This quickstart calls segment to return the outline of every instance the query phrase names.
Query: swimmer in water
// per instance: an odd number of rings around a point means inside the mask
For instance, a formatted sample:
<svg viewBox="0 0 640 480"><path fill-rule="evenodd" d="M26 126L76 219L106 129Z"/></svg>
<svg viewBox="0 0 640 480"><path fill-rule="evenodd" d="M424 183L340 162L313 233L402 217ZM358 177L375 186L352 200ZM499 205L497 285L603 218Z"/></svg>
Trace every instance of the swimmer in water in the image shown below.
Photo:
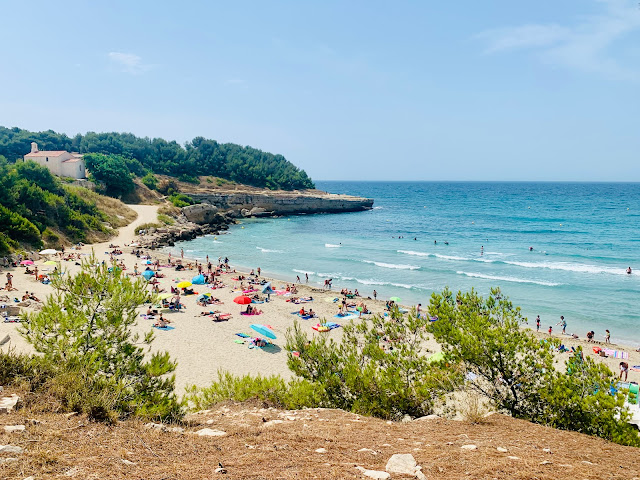
<svg viewBox="0 0 640 480"><path fill-rule="evenodd" d="M445 245L449 245L449 242L447 241L444 242Z"/></svg>
<svg viewBox="0 0 640 480"><path fill-rule="evenodd" d="M626 271L627 274L632 274L632 270L630 266L629 266Z"/></svg>
<svg viewBox="0 0 640 480"><path fill-rule="evenodd" d="M483 254L483 246L481 246L481 257Z"/></svg>
<svg viewBox="0 0 640 480"><path fill-rule="evenodd" d="M533 251L533 247L529 247L529 251Z"/></svg>

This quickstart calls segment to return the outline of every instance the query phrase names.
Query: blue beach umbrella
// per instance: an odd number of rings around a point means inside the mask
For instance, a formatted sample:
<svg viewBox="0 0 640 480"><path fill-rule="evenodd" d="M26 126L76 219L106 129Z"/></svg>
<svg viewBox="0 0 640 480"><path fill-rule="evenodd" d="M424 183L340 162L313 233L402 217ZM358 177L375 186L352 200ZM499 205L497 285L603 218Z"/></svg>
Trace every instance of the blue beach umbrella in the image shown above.
<svg viewBox="0 0 640 480"><path fill-rule="evenodd" d="M276 293L272 290L271 286L271 283L270 282L264 285L261 292L264 294L271 294Z"/></svg>
<svg viewBox="0 0 640 480"><path fill-rule="evenodd" d="M271 339L275 339L277 338L273 331L267 327L263 325L257 324L251 324L250 327L251 328L262 335Z"/></svg>
<svg viewBox="0 0 640 480"><path fill-rule="evenodd" d="M201 274L192 278L192 284L201 285L205 284L205 279L203 275Z"/></svg>
<svg viewBox="0 0 640 480"><path fill-rule="evenodd" d="M149 265L151 265L153 262L150 260L146 260L142 262L142 264Z"/></svg>
<svg viewBox="0 0 640 480"><path fill-rule="evenodd" d="M156 274L153 271L149 270L144 270L141 275L148 281Z"/></svg>

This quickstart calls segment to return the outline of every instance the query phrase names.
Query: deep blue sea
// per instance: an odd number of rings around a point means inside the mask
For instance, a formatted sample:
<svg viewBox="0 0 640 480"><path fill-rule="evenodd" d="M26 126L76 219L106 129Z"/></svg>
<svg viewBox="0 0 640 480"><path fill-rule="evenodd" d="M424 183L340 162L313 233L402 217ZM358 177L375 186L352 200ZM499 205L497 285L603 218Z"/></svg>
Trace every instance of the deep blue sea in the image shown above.
<svg viewBox="0 0 640 480"><path fill-rule="evenodd" d="M232 264L248 268L261 267L266 275L292 280L308 272L310 283L321 284L325 278L333 278L334 287L357 288L362 295L371 295L376 288L379 298L400 297L403 304L428 304L431 293L448 286L455 291L474 288L485 295L492 286L498 286L528 317L531 325L539 313L545 330L559 322L560 314L568 321L567 331L584 337L588 330L594 329L599 340L607 327L611 330L612 340L640 346L640 184L574 183L388 182L316 182L317 188L327 191L375 198L374 210L364 212L248 220L217 237L209 236L178 244L171 249L176 255L183 246L186 256L196 258L228 256ZM630 265L633 271L630 276L625 271Z"/></svg>

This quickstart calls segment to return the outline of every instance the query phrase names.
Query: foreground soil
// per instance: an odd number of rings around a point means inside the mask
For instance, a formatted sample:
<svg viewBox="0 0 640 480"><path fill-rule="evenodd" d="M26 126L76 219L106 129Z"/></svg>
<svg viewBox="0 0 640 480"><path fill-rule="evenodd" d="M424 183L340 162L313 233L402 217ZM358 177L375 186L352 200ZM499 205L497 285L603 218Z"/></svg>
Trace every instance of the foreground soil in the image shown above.
<svg viewBox="0 0 640 480"><path fill-rule="evenodd" d="M384 471L388 460L394 453L411 453L428 479L640 479L640 450L621 446L577 433L559 431L496 414L486 418L485 423L475 424L438 418L417 420L406 423L393 423L334 410L314 409L295 411L284 411L248 404L225 404L191 416L182 433L146 427L141 422L128 421L112 426L91 422L80 416L66 416L62 414L44 414L23 410L0 416L0 425L26 425L25 432L8 434L0 427L0 446L13 445L25 449L21 454L0 453L0 479L48 478L109 479L325 479L366 478L355 466ZM204 428L225 432L225 436L201 436L193 434ZM227 473L215 472L220 462ZM476 450L463 449L463 445L476 445ZM14 457L13 461L2 463L2 458ZM415 478L395 474L390 478Z"/></svg>

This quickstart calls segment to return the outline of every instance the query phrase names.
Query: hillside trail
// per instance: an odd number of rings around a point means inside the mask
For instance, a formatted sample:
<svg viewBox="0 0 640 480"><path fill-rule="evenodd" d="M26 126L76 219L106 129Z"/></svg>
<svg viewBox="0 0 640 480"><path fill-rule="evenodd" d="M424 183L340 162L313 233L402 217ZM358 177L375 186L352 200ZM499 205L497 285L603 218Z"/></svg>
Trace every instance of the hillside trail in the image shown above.
<svg viewBox="0 0 640 480"><path fill-rule="evenodd" d="M103 249L109 249L109 245L117 245L122 248L126 244L130 243L136 238L135 229L139 226L145 223L157 222L158 205L140 205L128 204L126 205L137 213L137 218L127 226L119 228L117 235L105 242L98 243L87 245L88 249L93 249L97 252L101 252Z"/></svg>

